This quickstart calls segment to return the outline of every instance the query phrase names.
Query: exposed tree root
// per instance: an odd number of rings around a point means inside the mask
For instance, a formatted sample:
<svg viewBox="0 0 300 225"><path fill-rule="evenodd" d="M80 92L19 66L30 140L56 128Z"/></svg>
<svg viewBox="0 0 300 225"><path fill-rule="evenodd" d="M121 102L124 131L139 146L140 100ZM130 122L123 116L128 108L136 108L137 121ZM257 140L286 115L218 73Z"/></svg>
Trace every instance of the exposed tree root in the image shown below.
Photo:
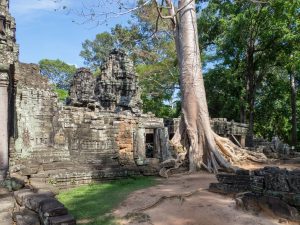
<svg viewBox="0 0 300 225"><path fill-rule="evenodd" d="M177 194L166 196L161 196L159 199L152 203L144 207L136 209L132 212L142 212L148 210L157 206L163 202L164 200L169 199L179 199L182 203L185 199L185 198L189 197L203 190L202 188L201 188L194 191L183 194Z"/></svg>
<svg viewBox="0 0 300 225"><path fill-rule="evenodd" d="M162 167L159 172L159 175L162 177L168 178L169 177L169 173L174 170L178 169L179 167L183 165L186 155L186 152L183 152L178 154L176 159L170 159L165 161L164 164L166 164L172 161L173 161L174 165L174 166L170 168Z"/></svg>
<svg viewBox="0 0 300 225"><path fill-rule="evenodd" d="M213 144L207 144L207 149L205 149L205 153L201 162L199 162L202 168L206 169L207 171L216 173L220 170L231 172L235 171L242 164L250 161L260 163L266 162L267 160L266 156L262 153L260 153L249 151L238 146L228 139L220 136L211 131L213 138ZM184 158L188 153L189 155L187 148L191 146L188 140L188 136L183 128L181 127L178 129L182 131L177 131L171 143L176 146L181 149L185 149L185 153L179 153L177 159L170 159L175 161L175 166L171 168L162 167L159 173L162 177L168 178L171 171L179 168L183 164ZM180 145L182 147L178 147Z"/></svg>
<svg viewBox="0 0 300 225"><path fill-rule="evenodd" d="M233 143L229 139L218 136L220 135L214 134L214 138L217 146L219 150L223 155L232 165L237 165L235 166L241 165L241 163L248 161L258 162L259 163L266 162L267 158L263 153L259 153L251 151L241 148Z"/></svg>

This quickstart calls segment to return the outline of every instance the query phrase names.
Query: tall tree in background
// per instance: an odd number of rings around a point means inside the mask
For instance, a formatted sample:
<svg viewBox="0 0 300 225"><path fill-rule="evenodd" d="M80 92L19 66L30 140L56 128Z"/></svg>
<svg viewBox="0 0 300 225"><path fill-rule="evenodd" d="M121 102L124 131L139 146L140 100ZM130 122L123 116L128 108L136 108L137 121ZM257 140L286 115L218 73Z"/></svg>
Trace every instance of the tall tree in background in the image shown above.
<svg viewBox="0 0 300 225"><path fill-rule="evenodd" d="M122 48L134 62L139 79L139 84L142 91L143 108L144 112L153 112L156 116L165 118L178 117L180 112L179 98L177 96L179 93L179 79L178 62L176 56L176 51L173 37L171 32L169 23L163 20L156 21L157 15L156 5L152 2L134 11L132 16L134 21L125 26L117 25L111 29L110 33L105 32L98 34L94 41L86 40L83 44L83 49L80 54L85 59L85 63L94 70L98 68L108 55L113 48Z"/></svg>
<svg viewBox="0 0 300 225"><path fill-rule="evenodd" d="M222 67L226 71L230 71L235 84L242 84L240 89L236 91L240 96L239 98L235 97L240 108L240 122L249 122L249 141L251 144L253 136L255 121L254 117L255 113L257 93L260 92L266 79L274 79L270 76L265 75L272 73L277 65L279 52L284 48L282 38L285 36L286 30L283 20L297 18L297 11L290 11L288 15L284 13L281 7L291 7L292 5L299 4L299 1L290 1L274 0L265 2L261 1L253 2L249 0L235 1L229 1L213 0L207 2L208 6L201 10L200 17L198 21L199 28L201 32L199 37L201 45L205 52L210 55L211 62L219 68ZM210 74L218 71L211 68Z"/></svg>
<svg viewBox="0 0 300 225"><path fill-rule="evenodd" d="M57 60L43 59L39 61L39 63L41 75L47 77L49 81L53 84L58 95L60 99L61 100L65 100L68 94L68 92L70 85L70 80L75 73L76 72L76 68L74 65L70 65L58 59Z"/></svg>
<svg viewBox="0 0 300 225"><path fill-rule="evenodd" d="M112 49L114 45L114 39L115 39L111 34L107 32L102 32L104 33L97 34L95 40L91 41L92 40L85 40L82 45L83 50L80 52L80 56L84 58L84 63L88 66L95 70L96 68L100 67L103 62L107 56L107 55Z"/></svg>
<svg viewBox="0 0 300 225"><path fill-rule="evenodd" d="M287 2L282 0L277 0L277 5L275 5L274 16L276 20L276 24L282 28L283 32L278 44L282 47L280 52L278 55L278 66L281 66L285 68L289 77L290 83L290 91L291 113L291 144L296 147L297 143L297 90L296 79L299 75L300 71L300 13L300 2L296 0L292 0Z"/></svg>

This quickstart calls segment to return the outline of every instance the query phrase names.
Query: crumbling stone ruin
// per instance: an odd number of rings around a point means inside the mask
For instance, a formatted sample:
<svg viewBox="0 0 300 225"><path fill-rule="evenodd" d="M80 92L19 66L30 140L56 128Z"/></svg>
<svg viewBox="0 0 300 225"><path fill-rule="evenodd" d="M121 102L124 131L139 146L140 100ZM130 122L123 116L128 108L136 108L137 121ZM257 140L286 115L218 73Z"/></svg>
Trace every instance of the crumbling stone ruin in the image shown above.
<svg viewBox="0 0 300 225"><path fill-rule="evenodd" d="M246 145L245 141L248 131L248 126L247 124L239 123L233 121L229 121L228 122L226 118L211 118L210 121L211 126L215 133L224 137L225 137L229 138L232 142L241 147L245 147ZM179 123L180 119L176 118L178 119L165 119L164 123L166 127L168 127L169 134L171 139L175 133L177 128L179 127Z"/></svg>
<svg viewBox="0 0 300 225"><path fill-rule="evenodd" d="M268 158L278 159L283 158L281 159L288 158L297 157L297 152L293 151L288 144L282 142L277 136L273 137L271 141L267 141L263 139L254 139L254 150L257 151L263 152Z"/></svg>
<svg viewBox="0 0 300 225"><path fill-rule="evenodd" d="M93 108L97 107L101 111L112 112L119 113L117 112L127 111L134 114L141 113L142 101L141 101L139 88L137 82L137 76L134 71L133 64L124 51L114 49L111 53L104 64L102 65L100 74L96 79L88 69L82 68L78 69L71 84L70 93L70 97L68 101L68 105L77 106L87 106Z"/></svg>
<svg viewBox="0 0 300 225"><path fill-rule="evenodd" d="M4 177L8 169L8 141L12 131L11 129L8 129L8 123L12 123L13 117L13 97L14 81L14 77L17 72L18 46L15 41L15 33L16 27L14 18L10 14L8 10L8 6L9 4L7 0L2 0L0 3L0 103L0 140L1 138L0 147L0 181Z"/></svg>
<svg viewBox="0 0 300 225"><path fill-rule="evenodd" d="M48 225L53 224L60 225L58 224L75 225L76 223L74 216L70 215L64 205L57 200L54 193L48 190L42 189L34 189L29 185L25 185L25 183L15 178L11 178L4 181L0 182L0 197L1 201L0 212L0 225L10 225L14 224L19 225Z"/></svg>
<svg viewBox="0 0 300 225"><path fill-rule="evenodd" d="M97 80L95 92L96 97L99 103L100 109L107 111L118 112L126 110L130 110L134 113L141 113L142 102L140 96L140 91L137 82L137 76L134 70L133 63L125 53L124 51L114 49L111 53L106 61L101 68L101 73Z"/></svg>
<svg viewBox="0 0 300 225"><path fill-rule="evenodd" d="M33 77L41 77L38 69L31 65L25 64L20 64L20 72L23 78L18 80L16 95L16 134L10 150L10 174L25 180L29 178L29 183L40 185L44 183L52 184L59 186L80 184L103 179L142 174L156 174L159 167L159 161L163 160L162 153L165 149L168 138L162 119L154 117L148 114L133 114L131 109L127 114L126 110L115 112L98 107L91 107L97 97L92 96L91 86L96 86L96 81L88 70L82 68L77 71L72 82L69 105L63 106L58 103L57 97L47 82L42 79L37 83L31 83ZM146 136L153 145L152 154L146 155ZM79 83L83 78L88 78L83 84ZM106 83L111 82L107 79Z"/></svg>
<svg viewBox="0 0 300 225"><path fill-rule="evenodd" d="M69 105L81 107L81 106L85 107L89 106L90 108L96 101L94 93L95 87L95 81L96 79L92 74L89 69L83 68L79 68L74 76L70 86L69 97L67 101L68 106Z"/></svg>
<svg viewBox="0 0 300 225"><path fill-rule="evenodd" d="M157 118L151 114L142 114L142 104L137 79L132 63L124 52L120 50L113 50L103 65L100 69L100 73L95 78L88 69L82 68L78 69L72 81L70 89L70 96L66 105L60 104L56 95L45 78L39 74L39 66L32 64L18 63L18 47L15 41L15 22L8 12L8 0L1 1L1 8L2 40L0 44L1 69L0 96L1 100L0 113L1 120L0 133L1 140L8 140L1 143L0 155L1 180L8 172L11 177L16 177L34 186L52 185L59 186L74 185L88 183L94 180L109 179L131 175L146 174L157 174L160 168L159 164L170 156L168 152L168 142L171 137L163 119Z"/></svg>
<svg viewBox="0 0 300 225"><path fill-rule="evenodd" d="M240 208L258 213L263 210L268 209L278 216L287 219L300 222L300 170L293 170L281 169L277 167L266 167L264 168L251 171L247 170L238 170L234 173L223 173L217 174L218 183L211 183L209 189L210 191L224 194L236 194L236 205Z"/></svg>

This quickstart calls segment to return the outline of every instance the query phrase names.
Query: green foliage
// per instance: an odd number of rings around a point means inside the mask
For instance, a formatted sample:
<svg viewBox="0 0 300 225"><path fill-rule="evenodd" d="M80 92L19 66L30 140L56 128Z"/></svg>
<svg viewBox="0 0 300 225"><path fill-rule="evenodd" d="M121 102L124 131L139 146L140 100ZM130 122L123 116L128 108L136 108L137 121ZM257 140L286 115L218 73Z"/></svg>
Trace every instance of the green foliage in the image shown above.
<svg viewBox="0 0 300 225"><path fill-rule="evenodd" d="M154 4L149 4L141 8L133 13L133 21L126 26L117 25L112 29L110 33L105 32L97 35L95 40L92 41L86 40L83 45L83 49L80 55L85 59L85 63L95 71L100 66L108 55L111 49L116 48L120 48L124 50L134 62L138 74L140 86L142 91L143 108L144 112L153 112L156 116L163 117L178 117L180 109L180 103L177 96L179 88L178 81L179 73L177 67L176 52L174 42L170 33L168 20L158 20L158 26L159 30L153 35L156 29L156 25L157 11Z"/></svg>
<svg viewBox="0 0 300 225"><path fill-rule="evenodd" d="M269 77L262 82L262 86L260 90L257 94L257 98L255 112L256 118L255 129L255 133L259 136L265 137L270 139L274 136L277 136L283 140L288 141L290 140L290 132L291 128L290 117L291 114L290 103L289 80L285 70L277 69L270 74L265 75Z"/></svg>
<svg viewBox="0 0 300 225"><path fill-rule="evenodd" d="M66 191L62 192L58 195L58 199L66 206L72 215L74 215L77 221L84 220L86 225L96 225L100 224L107 225L116 225L116 221L109 213L133 191L155 185L156 181L151 177L136 177L138 178L133 178L114 181L106 183L97 184L93 184L76 188Z"/></svg>
<svg viewBox="0 0 300 225"><path fill-rule="evenodd" d="M180 112L180 102L176 99L180 99L173 94L179 93L179 87L178 83L179 77L179 71L177 65L177 61L172 58L167 58L160 62L155 63L151 64L141 64L137 66L137 72L139 76L139 83L142 88L142 98L144 105L144 112L153 112L156 116L166 118L178 117Z"/></svg>
<svg viewBox="0 0 300 225"><path fill-rule="evenodd" d="M61 89L56 88L56 89L53 90L57 93L59 100L65 102L69 95L67 90Z"/></svg>
<svg viewBox="0 0 300 225"><path fill-rule="evenodd" d="M41 75L47 77L52 84L58 89L68 90L70 85L70 80L76 71L76 67L74 65L70 65L58 59L57 60L43 59L39 61L40 71L41 69Z"/></svg>
<svg viewBox="0 0 300 225"><path fill-rule="evenodd" d="M97 34L95 40L91 41L92 40L85 40L83 44L82 45L83 50L80 52L80 56L84 58L84 60L85 64L89 66L94 69L95 69L100 66L113 48L114 46L115 37L111 34L107 32L102 32L104 33Z"/></svg>
<svg viewBox="0 0 300 225"><path fill-rule="evenodd" d="M289 72L299 74L299 53L300 1L296 0L287 1L283 0L271 0L266 3L257 3L248 0L234 1L213 0L209 1L201 0L200 9L198 24L200 45L204 53L205 81L208 98L208 105L212 116L223 117L238 120L243 110L249 118L250 109L254 112L254 128L257 135L269 138L275 134L287 141L289 140L291 123ZM252 103L254 108L250 108Z"/></svg>
<svg viewBox="0 0 300 225"><path fill-rule="evenodd" d="M211 118L226 118L230 120L240 121L239 115L240 111L244 103L242 98L241 100L243 89L241 82L233 75L236 72L231 69L225 67L221 65L218 65L204 74L205 83L208 105Z"/></svg>

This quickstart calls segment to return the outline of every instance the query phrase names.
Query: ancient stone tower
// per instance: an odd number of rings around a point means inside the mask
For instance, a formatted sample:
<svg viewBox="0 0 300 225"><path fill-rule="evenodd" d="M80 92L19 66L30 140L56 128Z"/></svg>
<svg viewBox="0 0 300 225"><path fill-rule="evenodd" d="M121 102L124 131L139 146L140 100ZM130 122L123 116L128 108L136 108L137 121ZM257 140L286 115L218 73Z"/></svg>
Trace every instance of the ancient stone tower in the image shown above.
<svg viewBox="0 0 300 225"><path fill-rule="evenodd" d="M124 51L115 49L110 54L100 69L101 69L101 73L95 78L89 70L84 68L79 68L76 73L71 83L70 93L70 97L67 103L73 106L87 106L90 108L97 108L101 111L112 112L116 113L126 111L135 114L141 114L142 102L140 96L140 91L138 85L136 72L135 74L133 64Z"/></svg>
<svg viewBox="0 0 300 225"><path fill-rule="evenodd" d="M8 149L9 131L10 133L9 125L9 121L12 120L11 115L14 113L9 113L13 103L13 99L12 94L14 75L17 69L18 53L18 47L16 44L15 32L16 28L14 19L9 13L9 0L0 0L0 119L0 180L5 176L8 166Z"/></svg>

